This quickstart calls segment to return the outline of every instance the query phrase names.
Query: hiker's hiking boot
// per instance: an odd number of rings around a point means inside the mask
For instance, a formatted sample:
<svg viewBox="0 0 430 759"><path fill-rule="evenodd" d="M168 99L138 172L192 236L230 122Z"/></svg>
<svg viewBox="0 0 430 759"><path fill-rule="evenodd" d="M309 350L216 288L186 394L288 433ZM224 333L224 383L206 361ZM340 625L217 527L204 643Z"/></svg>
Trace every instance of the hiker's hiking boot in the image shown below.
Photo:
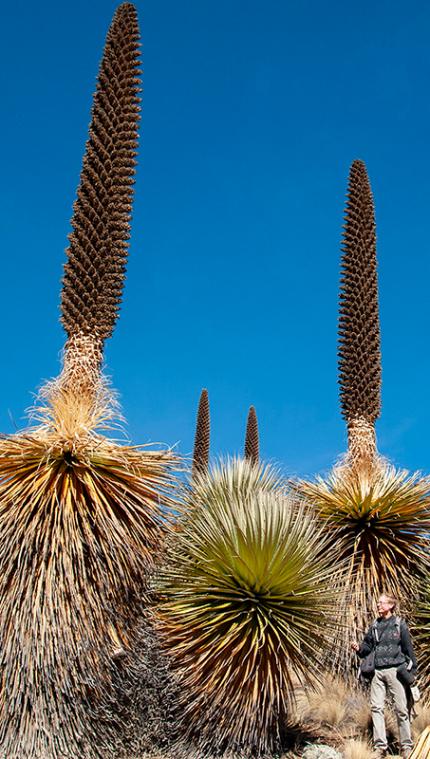
<svg viewBox="0 0 430 759"><path fill-rule="evenodd" d="M376 749L374 753L375 759L382 759L382 758L387 756L387 750L385 749Z"/></svg>
<svg viewBox="0 0 430 759"><path fill-rule="evenodd" d="M401 755L400 755L402 759L409 759L410 755L411 757L412 750L406 749L407 750L402 750Z"/></svg>

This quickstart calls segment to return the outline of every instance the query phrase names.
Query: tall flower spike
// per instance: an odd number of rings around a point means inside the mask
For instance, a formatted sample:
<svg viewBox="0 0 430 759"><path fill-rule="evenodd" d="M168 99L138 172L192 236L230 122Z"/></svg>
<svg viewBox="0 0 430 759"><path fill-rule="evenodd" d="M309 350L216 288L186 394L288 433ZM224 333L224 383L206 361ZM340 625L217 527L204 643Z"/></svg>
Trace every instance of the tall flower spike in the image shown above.
<svg viewBox="0 0 430 759"><path fill-rule="evenodd" d="M118 314L123 288L130 230L130 220L138 138L140 75L139 66L139 30L136 10L132 4L124 3L117 9L108 33L99 72L97 86L93 101L92 116L72 223L73 230L69 237L68 260L65 266L61 307L61 319L69 339L90 335L96 338L100 349L107 338L111 336Z"/></svg>
<svg viewBox="0 0 430 759"><path fill-rule="evenodd" d="M138 137L140 80L139 75L139 30L136 10L131 3L123 3L116 11L107 36L93 102L92 115L72 222L72 229L64 273L61 306L61 319L68 337L65 347L63 370L55 389L59 399L51 399L51 406L63 405L65 396L69 407L72 402L76 407L76 430L85 427L94 410L95 397L100 379L104 341L111 336L118 315L125 276Z"/></svg>
<svg viewBox="0 0 430 759"><path fill-rule="evenodd" d="M245 458L250 461L251 464L257 464L259 460L259 437L257 416L254 406L251 406L248 413L245 441Z"/></svg>
<svg viewBox="0 0 430 759"><path fill-rule="evenodd" d="M194 444L193 459L192 476L194 477L199 474L203 474L207 472L209 463L210 441L210 416L208 392L207 389L203 389L200 396L197 416L195 440Z"/></svg>
<svg viewBox="0 0 430 759"><path fill-rule="evenodd" d="M380 411L381 364L376 251L376 234L373 197L364 161L355 160L350 169L342 249L339 319L339 376L341 409L348 428L349 458L355 464L371 466L376 454L376 445L374 425Z"/></svg>

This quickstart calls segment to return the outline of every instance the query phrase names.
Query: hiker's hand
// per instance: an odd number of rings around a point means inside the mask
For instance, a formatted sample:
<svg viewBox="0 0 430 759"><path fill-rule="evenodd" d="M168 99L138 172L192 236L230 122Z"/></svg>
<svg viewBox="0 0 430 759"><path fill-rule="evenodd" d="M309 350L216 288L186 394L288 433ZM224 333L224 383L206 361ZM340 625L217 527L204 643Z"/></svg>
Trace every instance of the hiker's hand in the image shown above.
<svg viewBox="0 0 430 759"><path fill-rule="evenodd" d="M358 643L357 642L353 642L352 644L351 642L351 647L353 651L357 652L358 651L360 647Z"/></svg>

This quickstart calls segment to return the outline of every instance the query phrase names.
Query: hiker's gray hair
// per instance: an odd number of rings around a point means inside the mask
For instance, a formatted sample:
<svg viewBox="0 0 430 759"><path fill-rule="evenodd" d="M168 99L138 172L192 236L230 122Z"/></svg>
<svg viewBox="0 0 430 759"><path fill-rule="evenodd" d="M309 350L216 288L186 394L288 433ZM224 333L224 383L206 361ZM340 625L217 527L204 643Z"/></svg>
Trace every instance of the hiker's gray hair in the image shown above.
<svg viewBox="0 0 430 759"><path fill-rule="evenodd" d="M394 612L397 608L399 603L398 599L394 596L388 593L383 592L380 597L385 597L389 603L394 605L393 606L392 611Z"/></svg>

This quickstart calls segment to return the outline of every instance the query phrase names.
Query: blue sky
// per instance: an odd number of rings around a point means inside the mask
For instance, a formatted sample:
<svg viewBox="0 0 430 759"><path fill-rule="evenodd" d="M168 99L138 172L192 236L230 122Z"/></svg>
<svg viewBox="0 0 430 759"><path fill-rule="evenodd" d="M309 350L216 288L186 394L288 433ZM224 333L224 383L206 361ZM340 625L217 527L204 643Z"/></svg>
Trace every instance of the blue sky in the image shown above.
<svg viewBox="0 0 430 759"><path fill-rule="evenodd" d="M210 390L213 454L241 451L247 410L252 402L258 410L263 457L281 463L290 474L309 475L327 470L346 445L345 429L339 411L336 362L337 302L341 227L348 170L355 157L367 163L376 203L383 361L383 410L377 428L380 451L408 469L430 470L427 435L430 424L429 380L430 98L429 3L412 0L407 9L399 0L353 3L306 0L149 0L137 3L143 41L144 94L141 142L128 273L120 321L106 351L108 372L120 394L131 438L136 442L162 441L188 453L192 448L196 407L202 386ZM1 131L3 276L0 284L3 316L0 329L3 364L0 380L0 429L8 432L24 424L24 412L41 381L57 374L64 337L59 321L59 291L74 197L78 182L96 76L105 35L116 5L111 2L35 3L15 1L2 9L4 36L0 52L2 111Z"/></svg>

